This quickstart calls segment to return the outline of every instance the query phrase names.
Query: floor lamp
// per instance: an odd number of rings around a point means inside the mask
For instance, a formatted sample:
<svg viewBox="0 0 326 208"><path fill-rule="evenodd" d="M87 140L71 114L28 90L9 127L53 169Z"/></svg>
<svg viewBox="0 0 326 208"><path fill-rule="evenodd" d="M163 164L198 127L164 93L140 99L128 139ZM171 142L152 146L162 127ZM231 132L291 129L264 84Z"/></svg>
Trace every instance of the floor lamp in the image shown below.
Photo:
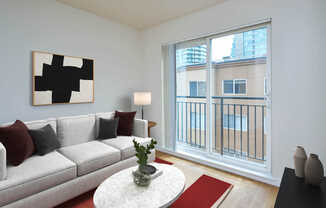
<svg viewBox="0 0 326 208"><path fill-rule="evenodd" d="M135 92L134 95L134 105L141 106L142 118L143 120L144 118L143 106L148 105L152 104L151 103L151 92Z"/></svg>

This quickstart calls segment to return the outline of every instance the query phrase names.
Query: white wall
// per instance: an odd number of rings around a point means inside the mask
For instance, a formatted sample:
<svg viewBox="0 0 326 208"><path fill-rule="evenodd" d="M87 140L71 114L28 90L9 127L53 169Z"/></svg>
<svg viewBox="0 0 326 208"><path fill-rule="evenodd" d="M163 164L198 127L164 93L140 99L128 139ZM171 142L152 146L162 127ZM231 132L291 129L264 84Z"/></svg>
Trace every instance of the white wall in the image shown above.
<svg viewBox="0 0 326 208"><path fill-rule="evenodd" d="M29 120L68 115L74 115L105 111L110 111L116 109L128 110L130 106L130 96L134 90L142 89L142 77L140 65L142 60L142 55L139 51L141 44L139 37L139 32L126 26L121 25L71 7L58 3L54 0L0 0L0 7L0 123L11 121L15 119ZM59 54L84 57L90 57L95 59L95 104L73 104L32 107L32 50L51 52Z"/></svg>
<svg viewBox="0 0 326 208"><path fill-rule="evenodd" d="M144 43L145 71L146 76L145 89L153 92L153 105L148 108L147 114L150 119L158 122L159 126L152 129L152 134L156 139L161 139L162 131L161 126L162 122L161 65L161 44L221 31L229 28L243 25L267 18L272 18L272 141L272 176L281 177L285 166L293 167L293 153L296 145L303 145L307 151L317 153L326 167L326 133L325 129L326 119L326 88L324 84L326 75L325 57L326 41L326 0L319 0L230 0L216 6L147 30L143 32Z"/></svg>
<svg viewBox="0 0 326 208"><path fill-rule="evenodd" d="M161 139L162 110L161 77L161 44L186 39L220 31L266 18L272 18L272 174L276 177L281 177L284 166L293 166L292 157L295 146L299 144L305 146L307 151L319 154L322 161L326 166L326 138L325 133L326 101L324 80L326 76L325 61L326 35L326 0L230 0L216 6L144 31L140 33L128 27L117 24L82 11L60 4L53 0L0 0L0 9L0 123L16 119L31 120L55 116L70 115L119 109L128 110L130 106L130 94L140 89L152 91L153 104L146 108L145 117L158 122L158 126L152 129L152 133L156 139ZM91 57L95 59L95 104L86 104L60 105L37 107L31 106L32 77L32 50L45 51L68 55Z"/></svg>

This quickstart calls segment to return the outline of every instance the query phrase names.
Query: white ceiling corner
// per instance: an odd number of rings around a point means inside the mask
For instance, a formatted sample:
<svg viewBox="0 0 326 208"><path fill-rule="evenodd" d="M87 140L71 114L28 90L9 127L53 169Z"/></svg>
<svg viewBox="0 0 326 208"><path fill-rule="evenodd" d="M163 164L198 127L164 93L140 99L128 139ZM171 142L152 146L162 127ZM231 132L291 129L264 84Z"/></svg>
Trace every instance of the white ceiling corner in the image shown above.
<svg viewBox="0 0 326 208"><path fill-rule="evenodd" d="M145 29L179 17L210 7L227 0L56 0L59 2L97 15L117 22L131 26L137 29Z"/></svg>

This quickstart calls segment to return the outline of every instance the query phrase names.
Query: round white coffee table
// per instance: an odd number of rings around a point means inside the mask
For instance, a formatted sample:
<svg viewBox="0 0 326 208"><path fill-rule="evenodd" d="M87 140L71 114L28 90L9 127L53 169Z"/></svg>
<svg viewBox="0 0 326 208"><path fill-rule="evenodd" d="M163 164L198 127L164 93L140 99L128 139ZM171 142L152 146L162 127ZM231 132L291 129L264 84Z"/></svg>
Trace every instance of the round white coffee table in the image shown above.
<svg viewBox="0 0 326 208"><path fill-rule="evenodd" d="M185 185L185 176L179 169L173 166L164 164L152 163L158 169L163 170L163 174L159 176L151 181L151 184L147 187L141 187L134 184L133 180L132 171L138 167L132 167L119 172L106 179L96 190L94 196L93 201L96 208L156 208L167 207L170 205L180 196L184 189Z"/></svg>

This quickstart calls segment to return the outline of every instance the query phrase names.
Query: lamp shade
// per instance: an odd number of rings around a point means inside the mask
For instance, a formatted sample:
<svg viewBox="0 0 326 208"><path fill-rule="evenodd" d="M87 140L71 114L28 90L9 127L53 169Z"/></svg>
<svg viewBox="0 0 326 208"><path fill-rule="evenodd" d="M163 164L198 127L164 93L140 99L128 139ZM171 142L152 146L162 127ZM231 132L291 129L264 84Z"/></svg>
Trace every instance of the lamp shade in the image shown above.
<svg viewBox="0 0 326 208"><path fill-rule="evenodd" d="M134 105L150 105L151 103L151 92L135 92L134 95Z"/></svg>

